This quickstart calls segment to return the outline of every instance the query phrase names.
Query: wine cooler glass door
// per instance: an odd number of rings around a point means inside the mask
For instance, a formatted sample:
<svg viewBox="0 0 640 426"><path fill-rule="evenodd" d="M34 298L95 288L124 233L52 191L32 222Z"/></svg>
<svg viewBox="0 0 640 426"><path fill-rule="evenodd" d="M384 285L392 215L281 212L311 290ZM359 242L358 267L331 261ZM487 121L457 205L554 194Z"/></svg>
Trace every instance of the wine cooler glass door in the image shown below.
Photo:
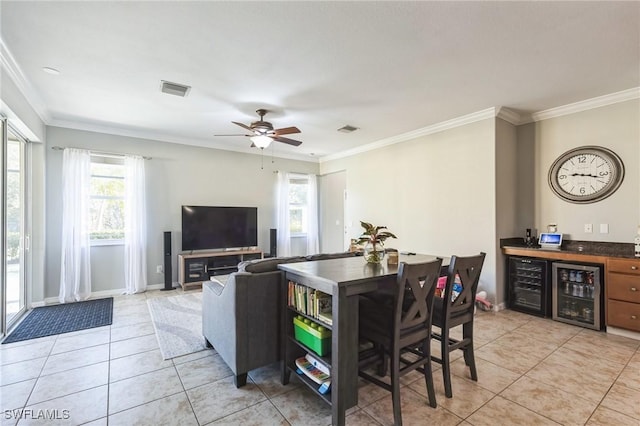
<svg viewBox="0 0 640 426"><path fill-rule="evenodd" d="M509 276L509 307L514 310L542 316L549 316L549 311L547 308L547 262L542 260L538 260L527 258L511 257L509 260L508 272Z"/></svg>
<svg viewBox="0 0 640 426"><path fill-rule="evenodd" d="M560 263L553 263L552 267L553 297L553 319L568 323L598 330L601 328L601 299L600 268L596 266L581 265Z"/></svg>

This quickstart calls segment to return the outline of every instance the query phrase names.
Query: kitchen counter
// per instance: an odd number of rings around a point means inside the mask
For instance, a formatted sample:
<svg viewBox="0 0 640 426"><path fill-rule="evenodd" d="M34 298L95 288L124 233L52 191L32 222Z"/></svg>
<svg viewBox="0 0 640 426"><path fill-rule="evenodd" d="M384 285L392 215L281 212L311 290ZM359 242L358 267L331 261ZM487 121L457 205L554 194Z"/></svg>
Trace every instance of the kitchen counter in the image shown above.
<svg viewBox="0 0 640 426"><path fill-rule="evenodd" d="M525 245L522 238L500 239L500 246L505 255L571 262L604 265L604 277L602 277L602 285L604 290L603 311L603 318L607 327L605 332L640 340L640 299L637 294L637 288L640 283L640 258L634 257L634 243L617 243L564 240L560 250L549 249L538 246L529 247Z"/></svg>
<svg viewBox="0 0 640 426"><path fill-rule="evenodd" d="M508 238L500 240L500 246L505 254L540 258L564 260L570 260L595 263L605 263L607 258L613 257L618 258L630 258L635 259L634 254L634 244L630 243L619 243L603 242L568 240L564 240L561 249L554 249L542 248L537 245L530 247L524 244L523 238Z"/></svg>

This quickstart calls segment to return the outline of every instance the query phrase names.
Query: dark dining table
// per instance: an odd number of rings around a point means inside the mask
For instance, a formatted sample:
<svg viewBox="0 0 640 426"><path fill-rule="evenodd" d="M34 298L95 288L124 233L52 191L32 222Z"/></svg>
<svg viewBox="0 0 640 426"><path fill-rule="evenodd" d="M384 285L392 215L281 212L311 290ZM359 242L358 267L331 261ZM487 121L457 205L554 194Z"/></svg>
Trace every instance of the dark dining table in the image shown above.
<svg viewBox="0 0 640 426"><path fill-rule="evenodd" d="M399 264L388 265L385 258L381 264L368 264L363 257L359 256L278 265L279 269L285 272L282 285L283 305L281 342L282 354L281 378L283 385L288 383L291 372L296 370L295 359L305 354L305 348L293 338L292 317L299 313L288 306L287 295L288 282L294 282L331 295L332 299L331 351L329 355L319 358L330 369L331 383L329 394L320 392L317 385L311 380L302 380L332 408L332 425L345 425L345 410L358 404L358 296L393 284L396 280ZM399 263L421 263L435 260L438 256L421 254L413 255L399 254ZM439 255L443 260L443 268L447 267L450 259Z"/></svg>

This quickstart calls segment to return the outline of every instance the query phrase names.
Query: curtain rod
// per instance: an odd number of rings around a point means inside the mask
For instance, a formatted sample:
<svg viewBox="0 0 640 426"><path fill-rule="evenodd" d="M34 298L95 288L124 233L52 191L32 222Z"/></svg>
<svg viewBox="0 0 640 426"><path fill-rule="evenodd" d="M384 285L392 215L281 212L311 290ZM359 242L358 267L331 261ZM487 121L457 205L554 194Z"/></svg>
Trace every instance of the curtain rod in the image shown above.
<svg viewBox="0 0 640 426"><path fill-rule="evenodd" d="M131 154L113 153L109 152L92 150L87 150L91 153L101 155L117 157L122 157L126 155L130 155ZM54 146L51 148L54 150L62 150L66 149L66 147ZM153 157L143 156L141 157L146 160L151 160L152 158Z"/></svg>
<svg viewBox="0 0 640 426"><path fill-rule="evenodd" d="M293 172L292 172L285 172L288 173L291 175L294 175L295 178L296 174L298 176L305 177L314 173ZM273 171L274 174L278 174L282 172L285 173L284 171L276 170ZM318 176L317 174L316 176Z"/></svg>

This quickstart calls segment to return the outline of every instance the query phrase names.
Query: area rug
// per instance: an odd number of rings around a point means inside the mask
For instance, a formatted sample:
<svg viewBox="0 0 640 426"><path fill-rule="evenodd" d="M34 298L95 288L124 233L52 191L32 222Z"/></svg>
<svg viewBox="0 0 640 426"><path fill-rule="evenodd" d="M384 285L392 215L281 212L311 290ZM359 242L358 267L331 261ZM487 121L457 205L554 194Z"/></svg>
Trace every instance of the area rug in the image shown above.
<svg viewBox="0 0 640 426"><path fill-rule="evenodd" d="M16 328L1 344L5 344L48 336L56 334L60 334L109 325L112 324L113 310L113 298L106 298L34 308Z"/></svg>
<svg viewBox="0 0 640 426"><path fill-rule="evenodd" d="M164 360L200 351L206 349L205 342L202 332L202 292L197 293L166 297L158 297L147 300L149 309L162 355Z"/></svg>

